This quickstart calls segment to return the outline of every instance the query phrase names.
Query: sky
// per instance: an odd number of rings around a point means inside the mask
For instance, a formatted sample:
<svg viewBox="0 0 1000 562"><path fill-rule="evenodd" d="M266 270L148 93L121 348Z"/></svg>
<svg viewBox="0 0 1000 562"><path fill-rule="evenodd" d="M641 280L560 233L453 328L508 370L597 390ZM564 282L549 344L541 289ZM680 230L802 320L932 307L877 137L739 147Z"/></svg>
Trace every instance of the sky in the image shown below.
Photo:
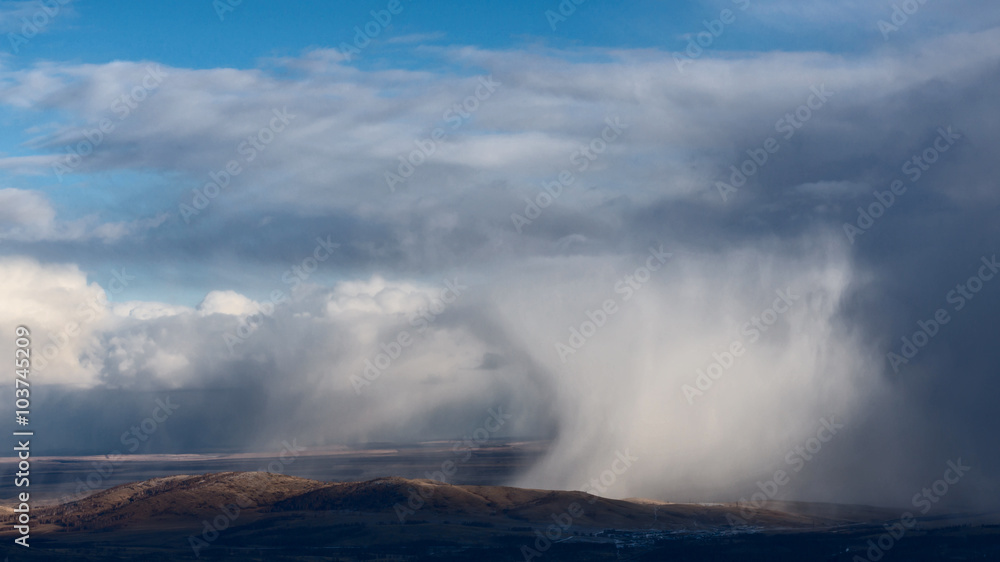
<svg viewBox="0 0 1000 562"><path fill-rule="evenodd" d="M627 451L637 459L603 494L707 501L748 496L781 469L793 474L781 498L903 506L959 459L973 468L946 498L957 506L996 507L1000 453L995 435L1000 294L997 249L1000 14L988 0L910 2L753 0L501 3L181 1L164 4L51 0L0 2L0 316L3 352L13 356L17 325L33 333L33 424L47 435L37 446L48 454L100 454L129 449L122 435L171 395L180 406L130 453L266 451L293 437L310 448L462 438L476 432L490 408L511 413L497 438L546 440L547 454L510 484L579 490ZM0 410L13 416L13 388Z"/></svg>

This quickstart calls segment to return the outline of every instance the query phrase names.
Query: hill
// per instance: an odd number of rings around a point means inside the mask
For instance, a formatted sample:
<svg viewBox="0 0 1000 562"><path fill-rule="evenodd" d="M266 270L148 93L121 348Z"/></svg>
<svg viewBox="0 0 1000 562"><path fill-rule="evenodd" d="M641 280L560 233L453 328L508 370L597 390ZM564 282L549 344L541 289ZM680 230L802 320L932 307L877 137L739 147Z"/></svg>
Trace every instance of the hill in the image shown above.
<svg viewBox="0 0 1000 562"><path fill-rule="evenodd" d="M814 548L828 560L851 560L843 555L864 551L865 539L884 532L875 522L889 521L893 512L866 507L776 502L750 513L732 504L678 504L642 499L614 500L579 492L449 484L430 480L389 477L360 482L325 482L262 472L225 472L216 474L171 476L116 486L66 504L38 507L32 510L31 549L18 549L16 559L63 560L183 560L187 559L296 560L335 559L350 561L390 557L403 560L441 559L486 561L524 559L546 554L546 560L616 560L624 553L637 557L668 555L699 559L695 554L709 546L716 555L729 549L742 560L756 560L755 553L768 553L769 560L786 560L774 554L774 543L801 545L788 551L791 560L810 560L805 553ZM8 505L0 511L3 535L13 535L14 514ZM977 536L998 545L996 529L982 528Z"/></svg>

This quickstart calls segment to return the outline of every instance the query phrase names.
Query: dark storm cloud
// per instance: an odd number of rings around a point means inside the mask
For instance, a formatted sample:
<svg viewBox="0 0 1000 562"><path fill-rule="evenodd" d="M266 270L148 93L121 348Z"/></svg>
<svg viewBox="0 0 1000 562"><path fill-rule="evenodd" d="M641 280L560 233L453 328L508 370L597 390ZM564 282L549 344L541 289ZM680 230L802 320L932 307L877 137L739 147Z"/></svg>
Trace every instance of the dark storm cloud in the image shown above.
<svg viewBox="0 0 1000 562"><path fill-rule="evenodd" d="M953 501L987 502L980 490L996 490L998 454L989 415L997 392L995 322L1000 306L1000 277L959 311L946 298L997 251L998 57L997 31L929 38L918 46L849 57L810 53L770 53L725 60L706 57L681 76L666 53L609 54L608 61L568 63L557 56L451 48L442 55L477 66L503 85L393 194L383 177L442 121L444 110L476 89L476 78L408 72L359 72L313 54L294 80L279 80L264 71L167 69L170 76L147 105L87 163L86 172L140 167L177 178L164 201L172 219L99 242L85 229L65 229L55 209L46 228L7 237L42 263L10 262L9 287L74 302L99 291L63 262L76 262L86 271L109 256L208 294L202 304L120 301L106 307L53 360L52 383L82 385L47 389L47 423L76 428L90 417L94 428L53 443L53 452L102 452L162 394L183 396L184 406L147 450L179 452L266 446L294 435L309 443L385 441L456 437L476 427L486 409L501 404L515 414L507 434L553 437L552 452L520 483L578 488L626 447L642 459L610 494L676 496L690 489L713 490L723 500L745 493L738 483L781 466L788 448L814 434L822 416L839 415L848 427L788 490L798 498L902 504L957 456L976 467L977 484L955 489ZM96 84L111 92L144 71L138 63L27 70L5 77L38 104L62 107L84 122L100 115ZM237 181L187 224L177 209L236 153L237 142L268 124L268 111L287 105L297 118ZM786 288L802 296L721 380L690 404L682 391ZM953 317L898 374L885 357L941 307ZM323 267L293 290L280 274L311 256L316 236L341 244ZM773 137L781 148L725 201L717 187ZM961 137L914 181L902 166L950 128ZM845 231L897 179L907 186L882 216L851 241ZM610 299L619 309L568 359L556 351ZM378 376L359 387L356 378L405 332L415 339ZM785 138L779 124L824 87L835 93ZM583 167L579 155L617 115L628 128ZM527 208L566 169L574 181L532 217ZM659 247L675 257L628 293L624 290ZM81 86L35 92L26 85L45 74ZM466 287L453 303L439 304L446 278ZM38 329L57 333L63 319L54 304ZM260 315L272 286L289 298ZM512 213L532 218L519 233ZM33 145L47 151L58 144L41 138ZM16 193L18 204L42 204Z"/></svg>

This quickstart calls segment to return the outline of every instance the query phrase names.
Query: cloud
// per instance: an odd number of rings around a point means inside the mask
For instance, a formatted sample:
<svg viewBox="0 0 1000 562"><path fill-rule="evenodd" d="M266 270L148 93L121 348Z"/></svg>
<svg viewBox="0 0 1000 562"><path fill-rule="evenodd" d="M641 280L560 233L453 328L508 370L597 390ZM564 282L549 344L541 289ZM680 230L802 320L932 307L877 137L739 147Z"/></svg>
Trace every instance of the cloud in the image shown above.
<svg viewBox="0 0 1000 562"><path fill-rule="evenodd" d="M26 29L31 36L46 29L54 17L60 14L73 13L74 9L71 4L74 0L59 0L58 3L46 4L33 0L14 1L5 0L0 3L0 32L7 33L20 33L24 34Z"/></svg>
<svg viewBox="0 0 1000 562"><path fill-rule="evenodd" d="M150 320L158 318L188 313L193 312L190 308L182 306L172 305L164 303L139 301L128 301L110 305L112 313L118 316L135 318L141 320Z"/></svg>
<svg viewBox="0 0 1000 562"><path fill-rule="evenodd" d="M41 193L7 188L0 190L0 222L14 228L22 228L27 225L40 224L44 228L54 222L55 214L47 199Z"/></svg>
<svg viewBox="0 0 1000 562"><path fill-rule="evenodd" d="M74 265L44 265L32 259L22 257L0 259L0 285L6 298L1 310L5 326L25 325L31 332L36 358L32 361L36 369L46 370L45 383L89 387L97 381L98 367L85 359L87 349L95 340L98 330L108 321L107 298L103 289L95 283L87 283L86 276ZM4 342L4 349L13 356L13 342Z"/></svg>
<svg viewBox="0 0 1000 562"><path fill-rule="evenodd" d="M607 494L730 499L754 492L754 480L783 467L787 450L813 433L822 416L840 415L849 426L787 490L795 498L904 504L945 459L962 456L985 468L1000 460L986 426L996 389L994 329L1000 294L987 289L897 377L884 355L939 307L998 238L996 204L1000 30L928 36L923 44L882 46L860 54L781 52L705 55L680 74L669 53L654 50L557 52L436 47L427 51L469 72L353 68L330 51L314 51L248 70L163 68L169 78L124 119L108 103L139 84L152 63L46 64L3 73L0 100L13 111L58 110L53 126L24 132L26 154L7 157L0 166L50 175L48 160L107 118L117 125L75 172L89 179L129 173L158 179L140 218L103 225L96 219L60 222L64 202L27 189L4 189L4 252L38 252L40 259L4 258L6 294L21 296L5 313L10 322L36 323L41 353L101 290L83 275L112 255L166 280L163 296L97 305L86 328L49 361L50 382L88 387L63 392L64 420L103 404L100 391L184 392L192 404L221 405L178 415L177 423L219 428L210 439L192 428L148 447L177 451L260 446L296 435L312 443L395 441L458 437L477 426L485 409L502 404L515 414L503 435L551 437L550 454L517 481L522 485L578 488L605 470L617 451L628 448L641 459ZM773 304L778 289L803 295L723 376L689 404L683 390ZM872 227L852 242L842 229L898 179L908 188ZM615 288L661 245L676 257L627 301ZM564 362L557 349L610 298L622 308ZM394 194L384 178L438 129L447 134ZM773 138L779 147L726 202L716 188ZM962 138L914 180L903 167L928 149L947 126ZM187 224L176 210L218 178L232 159L241 165ZM456 111L490 73L502 85L465 117ZM87 441L74 434L52 447L103 449L117 419ZM302 280L319 235L342 245ZM454 303L438 304L445 278L469 286ZM997 480L986 472L962 499L975 504ZM369 384L357 382L382 354L394 355ZM613 143L601 136L615 117L628 126ZM835 93L819 109L808 100L823 87ZM546 191L565 171L567 179L557 199ZM295 117L279 132L275 110ZM275 286L287 296L265 311ZM511 214L532 217L519 233ZM47 243L73 240L62 255ZM798 118L790 136L779 125Z"/></svg>
<svg viewBox="0 0 1000 562"><path fill-rule="evenodd" d="M894 16L898 30L889 34L891 42L909 45L924 43L929 38L955 33L978 31L995 27L1000 21L988 0L973 0L956 4L944 2L910 0L890 3L868 2L861 0L817 0L810 2L797 2L793 0L754 0L749 6L747 12L754 19L742 29L760 34L778 31L787 40L798 41L821 38L824 42L852 52L862 51L887 42L878 25L879 20L892 24ZM706 0L706 4L714 6L716 10L733 6L729 0Z"/></svg>
<svg viewBox="0 0 1000 562"><path fill-rule="evenodd" d="M200 315L221 314L237 316L254 314L258 312L259 308L259 304L244 296L234 291L213 291L209 293L198 307Z"/></svg>
<svg viewBox="0 0 1000 562"><path fill-rule="evenodd" d="M160 226L169 218L169 214L161 213L155 217L127 221L100 223L95 215L71 221L58 221L55 210L46 196L39 191L6 188L0 190L0 240L31 242L40 241L81 241L96 239L105 242L112 242L127 236L137 235Z"/></svg>

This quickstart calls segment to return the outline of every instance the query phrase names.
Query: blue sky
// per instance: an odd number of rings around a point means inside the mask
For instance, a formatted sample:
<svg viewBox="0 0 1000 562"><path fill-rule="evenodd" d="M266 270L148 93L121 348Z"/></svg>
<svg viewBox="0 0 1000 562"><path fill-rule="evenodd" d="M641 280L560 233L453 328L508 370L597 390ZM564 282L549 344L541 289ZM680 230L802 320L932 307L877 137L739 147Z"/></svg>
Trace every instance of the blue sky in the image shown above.
<svg viewBox="0 0 1000 562"><path fill-rule="evenodd" d="M149 5L120 1L96 2L73 2L73 13L60 18L51 25L52 32L33 41L23 52L31 58L64 58L68 51L80 62L105 62L117 59L148 59L191 68L235 67L253 68L260 58L294 56L307 49L337 46L354 39L354 26L363 26L371 19L370 10L385 10L386 2L337 2L305 1L282 4L245 2L223 13L224 21L220 21L211 2L186 0L173 3ZM424 3L405 1L402 12L393 17L391 27L380 34L372 50L392 51L385 41L415 34L443 34L439 42L502 48L538 42L561 46L573 44L612 47L649 47L669 45L673 37L685 32L685 25L697 24L700 16L710 14L691 2L679 8L660 2L635 2L626 6L596 2L585 3L553 32L543 13L542 5L536 2L485 3L474 6L461 2ZM636 13L651 15L649 28L635 27Z"/></svg>
<svg viewBox="0 0 1000 562"><path fill-rule="evenodd" d="M736 20L716 28L718 33L690 65L713 60L748 60L777 53L836 56L846 61L903 52L926 36L987 29L992 19L964 17L977 11L977 2L946 10L931 4L886 40L877 24L892 15L891 3L717 0L694 2L553 2L485 3L473 6L462 2L421 3L404 0L387 29L376 25L377 36L357 54L339 64L371 76L399 71L458 79L492 72L490 58L509 52L512 58L529 56L576 65L642 65L657 60L671 61L728 9ZM8 76L51 73L69 83L86 84L86 74L123 62L141 68L150 63L192 72L228 69L263 75L290 86L305 77L300 62L355 42L357 26L373 25L371 12L385 10L388 2L243 2L217 15L222 3L191 1L146 5L128 2L79 0L63 4L56 15L45 19L38 34L12 48L12 38L25 30L23 22L42 13L39 5L31 2L0 3L0 26L8 38L0 60ZM121 163L74 170L53 182L54 174L6 166L0 172L9 187L43 193L63 221L125 222L139 216L151 220L175 207L179 197L197 187L207 173L159 162L135 166ZM0 136L0 149L9 158L53 157L66 149L64 140L80 136L106 117L117 123L109 99L131 87L126 84L100 98L92 88L85 109L61 99L31 104L15 98L0 107L5 133ZM88 249L96 254L89 273L96 280L119 254L110 246ZM381 79L377 95L404 99L420 79L408 78L396 85ZM131 128L137 119L156 121L156 90L120 125ZM182 290L184 304L193 305L212 287L205 285ZM233 287L260 295L267 287L256 285L258 276L248 276ZM687 147L677 146L660 156L681 163L689 156ZM163 279L153 261L133 264L151 279ZM175 240L186 235L172 231L173 218L156 234ZM433 122L411 121L417 134L431 130ZM167 288L154 282L145 286L149 299ZM142 146L143 142L117 147L121 156ZM73 254L55 245L52 256ZM565 13L564 20L550 21L553 13ZM667 80L684 80L680 72L669 75ZM171 278L169 295L179 294ZM546 170L529 177L545 178Z"/></svg>
<svg viewBox="0 0 1000 562"><path fill-rule="evenodd" d="M800 19L781 6L761 8L757 2L748 2L746 11L736 2L668 2L645 0L630 2L585 1L552 30L545 12L559 12L559 2L525 1L470 3L450 0L428 3L402 0L403 9L373 43L368 54L360 58L360 64L386 64L385 59L407 61L412 44L391 44L392 39L437 35L434 44L473 45L494 50L539 45L561 48L577 47L683 49L686 35L703 31L704 21L717 19L722 8L734 9L740 21L721 34L711 48L726 50L822 50L834 52L860 52L881 43L873 11L848 18ZM369 12L384 10L388 2L357 2L306 0L285 3L243 2L219 18L211 1L190 0L148 5L120 0L74 0L8 64L43 59L96 63L118 60L156 60L169 65L196 68L232 67L253 69L262 58L295 56L309 49L334 47L353 40L356 26L362 27L373 18ZM853 33L840 33L848 24L855 29ZM886 2L884 18L892 11ZM767 19L776 10L780 17Z"/></svg>
<svg viewBox="0 0 1000 562"><path fill-rule="evenodd" d="M493 50L545 50L572 60L606 60L606 53L624 50L674 53L684 50L691 36L706 30L706 23L718 19L723 8L734 11L736 22L726 25L705 51L705 58L744 51L782 51L858 53L884 46L876 24L877 8L860 13L833 8L819 14L802 14L780 2L764 3L720 0L700 2L603 2L591 0L577 6L573 3L520 1L474 5L452 1L426 3L402 1L402 11L348 64L364 70L401 69L477 74L484 68L441 55L443 49L456 46ZM225 10L217 3L200 0L145 5L132 2L76 0L65 5L42 25L40 33L12 49L10 33L24 32L23 18L40 14L40 7L30 2L5 2L2 24L8 38L0 60L8 70L25 69L55 61L68 65L105 64L115 61L151 61L184 69L273 69L273 59L294 58L318 49L338 49L355 41L356 29L372 22L371 11L384 11L387 2L244 2ZM79 218L98 211L113 219L165 203L173 195L156 187L163 183L162 171L107 170L97 177L66 176L55 186L47 178L11 177L15 185L34 187L65 204L61 212L65 218ZM4 106L0 111L7 133L0 137L0 149L10 155L38 154L24 143L36 135L17 132L70 117L57 107L33 107L28 112ZM552 25L549 14L564 13L569 5L574 11ZM97 180L109 189L87 190ZM903 32L897 42L911 40Z"/></svg>

